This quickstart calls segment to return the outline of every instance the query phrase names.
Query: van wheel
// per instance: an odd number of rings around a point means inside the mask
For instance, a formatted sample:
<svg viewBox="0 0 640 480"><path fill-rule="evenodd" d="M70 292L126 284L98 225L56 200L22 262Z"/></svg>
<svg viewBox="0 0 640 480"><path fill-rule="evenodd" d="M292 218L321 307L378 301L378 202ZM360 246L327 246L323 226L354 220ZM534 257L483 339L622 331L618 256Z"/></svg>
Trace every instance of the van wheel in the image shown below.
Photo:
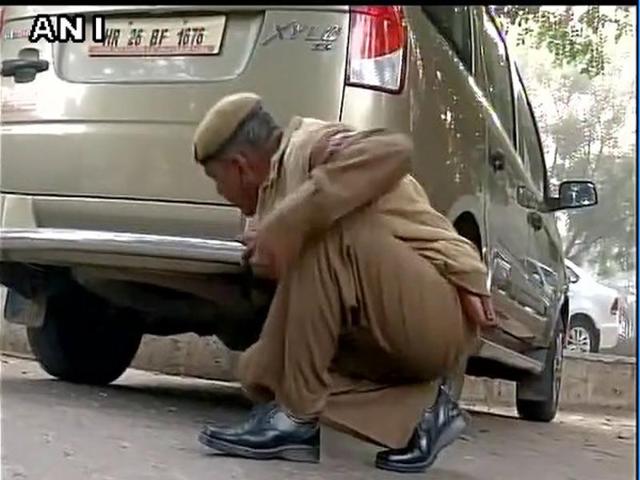
<svg viewBox="0 0 640 480"><path fill-rule="evenodd" d="M561 387L564 345L563 323L560 319L557 323L555 338L546 354L544 371L539 375L517 383L516 396L516 406L520 418L531 421L542 422L551 422L555 417L558 409ZM531 392L535 392L535 399L530 398ZM527 394L525 399L523 392L526 388Z"/></svg>
<svg viewBox="0 0 640 480"><path fill-rule="evenodd" d="M43 369L50 375L69 382L99 385L105 385L114 381L127 369L138 349L142 336L142 326L130 312L115 309L102 300L82 290L74 290L73 294L57 296L49 299L44 322L41 327L27 329L28 340L33 353Z"/></svg>

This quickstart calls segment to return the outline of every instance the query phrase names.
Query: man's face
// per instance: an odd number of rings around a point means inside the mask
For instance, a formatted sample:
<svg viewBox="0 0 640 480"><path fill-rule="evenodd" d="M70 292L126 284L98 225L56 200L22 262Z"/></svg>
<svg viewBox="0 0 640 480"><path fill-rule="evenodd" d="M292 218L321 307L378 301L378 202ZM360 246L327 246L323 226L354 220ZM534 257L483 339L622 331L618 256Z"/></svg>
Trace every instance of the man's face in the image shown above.
<svg viewBox="0 0 640 480"><path fill-rule="evenodd" d="M240 209L244 215L251 216L255 213L258 197L258 192L261 182L256 176L251 166L251 161L246 157L238 152L230 155L224 155L206 163L204 168L207 175L215 182L218 194Z"/></svg>

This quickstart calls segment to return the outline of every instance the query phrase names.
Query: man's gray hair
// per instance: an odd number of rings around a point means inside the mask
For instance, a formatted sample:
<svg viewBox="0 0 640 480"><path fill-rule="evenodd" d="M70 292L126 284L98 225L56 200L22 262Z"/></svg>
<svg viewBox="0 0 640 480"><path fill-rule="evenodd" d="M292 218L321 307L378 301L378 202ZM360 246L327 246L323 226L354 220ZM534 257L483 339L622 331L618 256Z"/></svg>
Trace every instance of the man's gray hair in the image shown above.
<svg viewBox="0 0 640 480"><path fill-rule="evenodd" d="M259 147L265 145L271 140L274 133L280 128L270 113L263 109L262 105L258 105L255 110L248 115L229 138L221 147L214 156L219 156L243 147Z"/></svg>

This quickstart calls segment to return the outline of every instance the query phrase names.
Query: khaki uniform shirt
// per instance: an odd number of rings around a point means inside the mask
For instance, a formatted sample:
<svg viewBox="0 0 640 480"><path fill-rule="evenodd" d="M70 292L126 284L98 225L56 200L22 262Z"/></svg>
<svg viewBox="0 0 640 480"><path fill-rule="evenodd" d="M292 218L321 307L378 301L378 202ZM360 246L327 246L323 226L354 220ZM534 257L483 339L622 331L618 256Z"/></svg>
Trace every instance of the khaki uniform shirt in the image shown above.
<svg viewBox="0 0 640 480"><path fill-rule="evenodd" d="M364 207L371 207L380 218L382 225L435 266L439 273L456 286L482 296L489 296L487 270L475 246L457 233L451 222L432 207L424 190L410 174L412 145L406 136L381 130L357 132L343 124L325 122L313 119L294 117L284 132L280 147L272 159L270 175L261 187L256 214L248 223L247 228L258 228L266 233L285 235L301 250L305 242L330 228L337 220Z"/></svg>

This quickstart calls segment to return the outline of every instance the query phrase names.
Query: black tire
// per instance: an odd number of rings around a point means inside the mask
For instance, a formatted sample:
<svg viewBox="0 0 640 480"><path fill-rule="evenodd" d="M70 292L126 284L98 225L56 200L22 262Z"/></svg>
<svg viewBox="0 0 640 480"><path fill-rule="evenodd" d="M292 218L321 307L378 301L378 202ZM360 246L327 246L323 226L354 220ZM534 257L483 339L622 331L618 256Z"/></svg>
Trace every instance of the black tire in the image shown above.
<svg viewBox="0 0 640 480"><path fill-rule="evenodd" d="M573 334L577 341L577 332L572 332L572 329L580 329L580 336L586 334L589 343L587 348L584 350L579 349L576 351L582 351L585 353L597 353L600 348L600 336L598 331L589 317L582 315L575 315L570 319L569 333L568 346L570 346Z"/></svg>
<svg viewBox="0 0 640 480"><path fill-rule="evenodd" d="M564 345L564 337L563 322L559 320L553 341L546 353L544 371L538 376L529 378L518 383L516 390L516 404L519 417L525 420L539 422L551 422L555 417L558 410L561 386ZM529 397L532 391L536 393L536 399L525 398L525 394Z"/></svg>
<svg viewBox="0 0 640 480"><path fill-rule="evenodd" d="M73 292L50 298L47 305L47 311L42 327L27 329L28 340L33 353L43 369L49 374L64 381L96 385L106 385L120 377L129 366L138 349L142 336L142 326L130 312L114 309L100 299L82 290L74 290Z"/></svg>

